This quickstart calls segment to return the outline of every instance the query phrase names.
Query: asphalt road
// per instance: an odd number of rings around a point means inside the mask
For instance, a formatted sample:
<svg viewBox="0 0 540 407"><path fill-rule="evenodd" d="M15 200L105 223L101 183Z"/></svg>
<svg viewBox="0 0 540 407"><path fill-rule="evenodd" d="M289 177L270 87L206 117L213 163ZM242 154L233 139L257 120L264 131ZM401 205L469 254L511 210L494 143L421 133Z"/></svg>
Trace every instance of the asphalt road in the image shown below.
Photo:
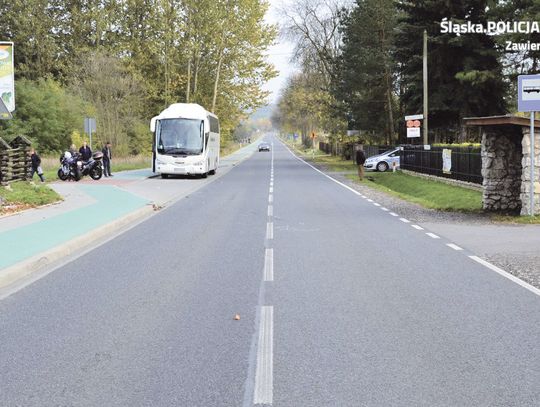
<svg viewBox="0 0 540 407"><path fill-rule="evenodd" d="M123 234L0 302L0 406L241 406L266 405L299 407L312 406L540 406L540 296L471 259L472 253L446 246L459 243L429 233L332 181L296 158L274 138L274 144L273 153L258 153L218 179Z"/></svg>

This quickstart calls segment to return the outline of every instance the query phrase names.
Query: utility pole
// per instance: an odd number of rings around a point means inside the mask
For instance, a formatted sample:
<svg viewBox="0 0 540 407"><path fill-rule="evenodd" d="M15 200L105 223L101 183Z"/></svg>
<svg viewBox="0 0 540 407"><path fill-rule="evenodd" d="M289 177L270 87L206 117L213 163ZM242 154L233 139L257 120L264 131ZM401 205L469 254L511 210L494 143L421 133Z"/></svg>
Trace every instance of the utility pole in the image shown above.
<svg viewBox="0 0 540 407"><path fill-rule="evenodd" d="M428 145L428 74L427 51L427 32L428 31L424 30L423 35L423 114L424 118L423 129L423 141L424 145Z"/></svg>

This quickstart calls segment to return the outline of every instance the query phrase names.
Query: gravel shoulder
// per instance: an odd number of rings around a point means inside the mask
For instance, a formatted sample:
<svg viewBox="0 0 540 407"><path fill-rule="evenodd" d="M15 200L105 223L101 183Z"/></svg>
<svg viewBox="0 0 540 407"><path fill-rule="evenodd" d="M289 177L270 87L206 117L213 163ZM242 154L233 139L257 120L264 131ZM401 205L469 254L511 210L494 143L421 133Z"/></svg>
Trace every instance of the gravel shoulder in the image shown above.
<svg viewBox="0 0 540 407"><path fill-rule="evenodd" d="M413 222L421 225L427 229L448 239L476 255L486 260L528 283L540 289L540 225L526 225L495 222L489 214L479 213L463 213L439 211L426 208L414 203L408 202L374 188L356 183L346 177L346 173L329 171L325 166L304 158L317 168L348 186L368 196L377 202Z"/></svg>

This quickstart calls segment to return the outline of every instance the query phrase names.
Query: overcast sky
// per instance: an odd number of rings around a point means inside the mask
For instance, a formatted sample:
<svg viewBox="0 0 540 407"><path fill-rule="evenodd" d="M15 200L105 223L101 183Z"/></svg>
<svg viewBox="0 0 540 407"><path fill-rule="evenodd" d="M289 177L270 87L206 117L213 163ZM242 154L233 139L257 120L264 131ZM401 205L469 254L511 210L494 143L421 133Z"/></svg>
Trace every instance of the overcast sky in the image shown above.
<svg viewBox="0 0 540 407"><path fill-rule="evenodd" d="M269 97L269 103L276 103L280 89L284 86L287 78L295 70L294 66L290 61L291 56L293 49L293 44L278 37L276 45L269 48L268 57L268 61L272 63L279 72L279 76L276 78L268 82L263 88L272 92L272 93ZM267 23L279 24L279 18L275 10L283 4L283 0L270 0L270 9L266 16Z"/></svg>

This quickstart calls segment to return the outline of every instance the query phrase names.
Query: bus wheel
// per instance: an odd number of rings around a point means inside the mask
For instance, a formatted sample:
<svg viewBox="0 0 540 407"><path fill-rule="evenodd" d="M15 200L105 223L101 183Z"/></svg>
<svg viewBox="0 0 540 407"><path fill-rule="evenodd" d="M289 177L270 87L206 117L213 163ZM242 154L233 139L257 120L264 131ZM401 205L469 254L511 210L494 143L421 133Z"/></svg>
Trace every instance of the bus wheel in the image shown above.
<svg viewBox="0 0 540 407"><path fill-rule="evenodd" d="M207 178L209 173L207 171L206 173L202 173L201 176L203 178Z"/></svg>
<svg viewBox="0 0 540 407"><path fill-rule="evenodd" d="M163 174L162 172L161 177L161 178L166 179L168 178L168 174Z"/></svg>

